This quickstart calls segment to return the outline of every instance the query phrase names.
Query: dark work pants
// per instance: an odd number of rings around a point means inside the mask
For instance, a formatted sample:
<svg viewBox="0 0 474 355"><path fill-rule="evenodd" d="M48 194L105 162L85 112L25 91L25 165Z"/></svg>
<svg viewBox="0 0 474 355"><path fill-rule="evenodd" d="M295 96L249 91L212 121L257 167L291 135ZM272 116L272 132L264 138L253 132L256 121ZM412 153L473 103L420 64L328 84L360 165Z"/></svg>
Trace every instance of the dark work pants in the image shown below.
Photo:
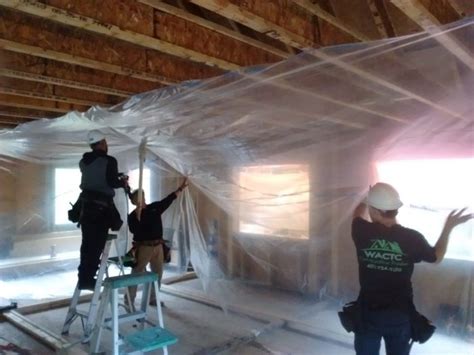
<svg viewBox="0 0 474 355"><path fill-rule="evenodd" d="M410 318L408 314L404 312L396 310L385 310L373 311L367 310L363 312L363 324L362 329L356 332L355 337L355 349L357 355L378 355L380 350L381 343L381 339L384 339L387 355L408 355L410 349L409 344L411 337L411 333Z"/></svg>
<svg viewBox="0 0 474 355"><path fill-rule="evenodd" d="M82 233L82 242L80 250L80 264L78 268L78 277L80 283L88 283L92 282L100 264L100 257L105 245L108 233L108 223L104 218L101 220L96 220L92 222L86 222L81 225Z"/></svg>

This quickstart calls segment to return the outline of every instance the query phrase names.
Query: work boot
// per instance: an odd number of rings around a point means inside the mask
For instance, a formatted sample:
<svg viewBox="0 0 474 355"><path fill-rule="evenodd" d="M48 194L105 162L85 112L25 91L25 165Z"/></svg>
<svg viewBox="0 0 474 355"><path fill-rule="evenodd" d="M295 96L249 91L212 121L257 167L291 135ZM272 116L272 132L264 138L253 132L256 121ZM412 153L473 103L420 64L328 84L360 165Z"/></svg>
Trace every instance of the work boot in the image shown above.
<svg viewBox="0 0 474 355"><path fill-rule="evenodd" d="M96 283L96 279L90 279L88 280L79 280L78 287L81 290L87 290L94 291L95 289Z"/></svg>

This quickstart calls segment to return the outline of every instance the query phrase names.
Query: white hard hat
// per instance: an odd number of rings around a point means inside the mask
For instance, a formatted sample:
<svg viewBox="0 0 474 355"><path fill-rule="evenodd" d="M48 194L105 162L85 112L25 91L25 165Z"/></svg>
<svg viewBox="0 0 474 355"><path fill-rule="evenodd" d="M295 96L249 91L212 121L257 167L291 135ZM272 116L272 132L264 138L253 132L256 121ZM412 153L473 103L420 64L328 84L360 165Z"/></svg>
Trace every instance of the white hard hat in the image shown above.
<svg viewBox="0 0 474 355"><path fill-rule="evenodd" d="M93 130L88 132L87 139L88 144L93 144L105 139L105 136L100 131L96 130Z"/></svg>
<svg viewBox="0 0 474 355"><path fill-rule="evenodd" d="M400 208L403 204L400 199L399 195L395 188L388 184L379 182L370 188L368 195L367 201L368 205L375 208L379 210L385 211L396 210Z"/></svg>

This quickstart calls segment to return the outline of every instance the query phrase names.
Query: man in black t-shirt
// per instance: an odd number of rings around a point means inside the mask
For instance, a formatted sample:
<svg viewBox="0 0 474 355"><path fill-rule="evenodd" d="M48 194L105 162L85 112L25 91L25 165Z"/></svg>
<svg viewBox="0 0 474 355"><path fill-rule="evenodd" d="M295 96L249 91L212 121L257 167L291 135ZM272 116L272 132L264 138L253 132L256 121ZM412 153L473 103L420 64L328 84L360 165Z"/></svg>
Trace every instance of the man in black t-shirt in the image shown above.
<svg viewBox="0 0 474 355"><path fill-rule="evenodd" d="M360 292L358 300L362 311L362 322L355 332L355 350L358 355L374 355L379 354L381 339L384 338L387 355L405 355L409 353L409 344L411 337L410 315L414 310L411 278L415 263L422 262L439 263L443 259L447 249L450 233L454 227L472 218L473 214L463 214L465 209L451 212L447 218L441 234L435 246L431 247L423 236L418 232L397 224L396 216L402 203L396 190L390 184L378 183L369 190L367 201L371 223L363 218L367 210L367 205L363 202L354 210L352 226L352 237L356 247L359 267Z"/></svg>
<svg viewBox="0 0 474 355"><path fill-rule="evenodd" d="M187 187L187 180L185 179L179 188L161 201L157 201L147 205L145 201L144 193L142 192L141 201L139 201L139 190L136 190L130 195L131 203L138 207L128 215L128 225L130 230L133 235L133 243L135 250L136 266L132 268L132 273L144 272L149 263L153 272L157 273L160 281L162 277L163 271L164 253L163 246L164 242L163 237L163 229L161 215L169 208L172 203L179 195L183 189ZM132 309L136 295L137 287L130 287L129 292ZM156 296L152 290L152 297L149 304L156 305Z"/></svg>

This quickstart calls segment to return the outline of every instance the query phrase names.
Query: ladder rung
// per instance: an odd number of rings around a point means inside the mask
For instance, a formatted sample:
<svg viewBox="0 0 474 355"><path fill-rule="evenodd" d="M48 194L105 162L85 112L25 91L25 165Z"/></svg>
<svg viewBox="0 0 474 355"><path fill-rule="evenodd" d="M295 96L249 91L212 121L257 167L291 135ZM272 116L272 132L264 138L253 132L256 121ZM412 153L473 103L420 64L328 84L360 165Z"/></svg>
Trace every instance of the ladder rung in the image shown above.
<svg viewBox="0 0 474 355"><path fill-rule="evenodd" d="M125 348L129 346L135 351L141 351L145 352L150 351L174 344L178 341L178 338L167 330L160 327L152 327L128 335L123 338Z"/></svg>
<svg viewBox="0 0 474 355"><path fill-rule="evenodd" d="M131 286L158 281L158 274L151 272L145 272L139 273L118 276L106 278L104 281L103 286L113 289L121 288Z"/></svg>

